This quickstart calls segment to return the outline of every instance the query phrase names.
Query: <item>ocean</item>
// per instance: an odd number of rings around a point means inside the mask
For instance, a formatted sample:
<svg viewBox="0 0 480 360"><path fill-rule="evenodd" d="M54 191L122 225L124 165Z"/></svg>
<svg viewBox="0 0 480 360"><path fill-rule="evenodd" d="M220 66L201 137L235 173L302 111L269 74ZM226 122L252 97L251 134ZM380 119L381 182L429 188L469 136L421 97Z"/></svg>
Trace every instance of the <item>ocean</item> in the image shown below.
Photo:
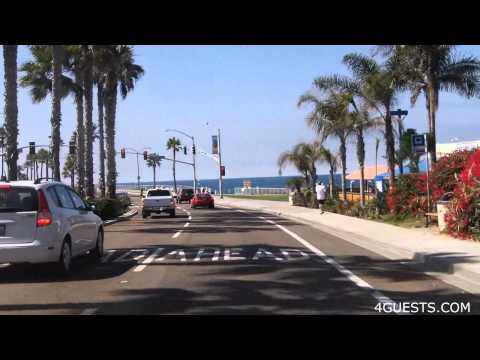
<svg viewBox="0 0 480 360"><path fill-rule="evenodd" d="M234 188L239 188L243 187L243 180L250 180L252 184L252 187L269 188L285 188L288 181L289 180L298 176L276 176L274 177L256 177L234 178L223 178L223 190L225 194L234 193ZM219 191L219 179L202 179L197 182L197 187L206 187L212 189L212 191ZM193 187L193 180L178 180L176 185ZM119 189L128 187L135 188L138 183L132 182L130 183L118 183L117 186ZM173 181L158 181L156 185L165 186L173 186ZM328 184L329 182L329 175L319 175L318 180ZM334 178L335 185L340 187L341 181L341 177L338 173ZM141 182L141 185L146 187L153 186L153 182Z"/></svg>

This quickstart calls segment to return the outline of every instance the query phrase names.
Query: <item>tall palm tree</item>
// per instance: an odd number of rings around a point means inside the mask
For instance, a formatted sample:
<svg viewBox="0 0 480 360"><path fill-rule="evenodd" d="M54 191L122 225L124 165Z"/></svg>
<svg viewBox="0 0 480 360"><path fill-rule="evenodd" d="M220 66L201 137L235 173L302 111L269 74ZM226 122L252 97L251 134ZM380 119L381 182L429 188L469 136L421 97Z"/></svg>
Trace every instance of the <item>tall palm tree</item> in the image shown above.
<svg viewBox="0 0 480 360"><path fill-rule="evenodd" d="M60 173L59 168L59 156L61 141L60 135L61 115L61 108L60 101L74 91L74 85L73 80L63 74L63 66L68 67L68 64L63 45L37 45L29 47L33 57L33 61L28 61L21 65L20 70L23 74L20 79L20 86L30 88L30 93L33 103L39 103L46 99L48 95L52 94L52 115L51 119L52 131L52 162L49 161L49 165L53 170L53 178L59 180Z"/></svg>
<svg viewBox="0 0 480 360"><path fill-rule="evenodd" d="M81 48L83 67L84 110L85 120L84 124L85 126L85 164L86 186L86 191L87 197L92 198L95 194L93 175L93 152L94 130L92 114L93 114L93 87L94 83L93 79L94 73L94 60L93 47L89 45L82 45Z"/></svg>
<svg viewBox="0 0 480 360"><path fill-rule="evenodd" d="M6 158L8 170L8 176L9 180L17 180L18 142L18 116L17 93L17 45L3 45L4 69L5 101L5 107L4 111L5 115L4 129L5 127L7 145L6 148Z"/></svg>
<svg viewBox="0 0 480 360"><path fill-rule="evenodd" d="M321 161L324 161L323 154L323 147L320 141L316 141L312 143L298 143L291 152L285 152L279 157L278 164L280 169L288 163L290 163L297 167L298 170L305 172L310 180L310 186L313 194L315 194L315 188L317 180L317 171L316 164ZM315 195L312 206L318 209L318 202Z"/></svg>
<svg viewBox="0 0 480 360"><path fill-rule="evenodd" d="M330 198L333 199L334 197L334 175L336 174L338 163L338 155L333 153L328 149L324 147L322 151L322 156L324 160L329 166L329 178Z"/></svg>
<svg viewBox="0 0 480 360"><path fill-rule="evenodd" d="M148 167L152 167L153 169L153 186L156 187L156 168L161 166L161 158L159 154L155 153L150 153L147 158L147 159L146 163Z"/></svg>
<svg viewBox="0 0 480 360"><path fill-rule="evenodd" d="M43 177L43 166L47 164L47 160L50 155L48 151L44 149L41 149L37 152L36 156L37 162L40 163L40 177L44 178Z"/></svg>
<svg viewBox="0 0 480 360"><path fill-rule="evenodd" d="M99 154L99 186L102 199L105 196L106 185L105 182L105 161L104 130L104 77L102 73L98 71L95 66L94 81L97 87L97 101L98 123Z"/></svg>
<svg viewBox="0 0 480 360"><path fill-rule="evenodd" d="M95 46L97 66L101 74L105 76L104 100L105 112L105 123L107 163L107 180L108 196L115 199L116 189L116 181L117 175L115 157L115 125L118 87L119 87L121 96L125 99L128 93L134 89L135 83L145 72L141 66L134 63L133 47L125 45L101 45Z"/></svg>
<svg viewBox="0 0 480 360"><path fill-rule="evenodd" d="M174 187L174 191L177 192L176 181L175 162L176 156L176 152L180 151L181 147L181 143L179 139L173 137L169 139L168 140L166 145L167 149L168 150L172 150L173 154L173 164L172 168L173 174Z"/></svg>
<svg viewBox="0 0 480 360"><path fill-rule="evenodd" d="M53 161L54 169L54 178L57 182L61 180L60 167L60 144L61 138L60 134L61 120L61 101L63 92L62 89L62 72L64 57L64 50L63 45L52 45L52 50L53 54L52 61L53 74L52 83L52 113L51 117L52 135L51 134L52 142Z"/></svg>
<svg viewBox="0 0 480 360"><path fill-rule="evenodd" d="M349 100L344 94L331 93L327 99L322 99L310 93L301 96L298 102L298 106L308 103L313 104L314 108L311 113L307 116L307 124L316 130L317 133L320 137L322 142L332 136L336 137L340 143L339 152L342 169L342 191L344 202L346 199L346 159L347 148L346 150L347 139L350 135L352 131L352 117L348 110Z"/></svg>
<svg viewBox="0 0 480 360"><path fill-rule="evenodd" d="M70 178L70 184L73 189L75 182L75 167L76 167L75 163L76 159L75 160L75 155L69 154L66 159L64 163L63 171L62 172L62 176L65 178Z"/></svg>
<svg viewBox="0 0 480 360"><path fill-rule="evenodd" d="M301 145L297 145L290 151L286 151L281 154L278 159L277 163L279 170L279 175L282 176L282 169L288 164L293 165L303 176L307 185L310 186L310 176L309 169L306 157L301 153Z"/></svg>
<svg viewBox="0 0 480 360"><path fill-rule="evenodd" d="M439 105L439 95L440 91L454 92L462 96L469 98L480 93L480 60L473 56L458 56L455 51L457 46L449 45L384 45L377 47L377 52L383 53L388 59L396 61L399 65L399 76L403 79L411 93L411 103L413 107L422 92L425 96L431 145L430 154L432 163L436 163L436 115Z"/></svg>

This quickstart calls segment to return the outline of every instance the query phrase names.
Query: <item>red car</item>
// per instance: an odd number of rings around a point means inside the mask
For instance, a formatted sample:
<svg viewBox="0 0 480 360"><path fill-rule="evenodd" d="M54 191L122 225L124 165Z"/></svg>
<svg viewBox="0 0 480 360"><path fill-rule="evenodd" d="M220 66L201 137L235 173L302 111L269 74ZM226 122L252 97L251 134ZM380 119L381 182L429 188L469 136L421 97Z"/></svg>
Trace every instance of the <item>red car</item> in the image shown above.
<svg viewBox="0 0 480 360"><path fill-rule="evenodd" d="M199 207L203 207L214 208L214 201L213 197L209 194L196 194L191 200L191 208Z"/></svg>

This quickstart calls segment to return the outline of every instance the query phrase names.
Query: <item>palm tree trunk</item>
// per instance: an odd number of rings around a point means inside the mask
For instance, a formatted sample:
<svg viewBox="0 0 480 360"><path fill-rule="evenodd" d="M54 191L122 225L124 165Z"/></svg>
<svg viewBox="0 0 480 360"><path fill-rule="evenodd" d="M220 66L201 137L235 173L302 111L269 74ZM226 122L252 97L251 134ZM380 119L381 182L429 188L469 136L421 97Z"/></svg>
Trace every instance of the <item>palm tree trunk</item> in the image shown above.
<svg viewBox="0 0 480 360"><path fill-rule="evenodd" d="M63 45L52 45L53 49L53 69L52 92L52 113L51 117L52 135L52 146L53 158L54 178L57 182L61 180L60 165L60 145L61 137L60 139L61 116L61 101L62 89L61 87L62 65L64 53Z"/></svg>
<svg viewBox="0 0 480 360"><path fill-rule="evenodd" d="M103 112L104 108L103 91L104 90L102 80L97 85L97 93L98 115L98 120L99 142L99 159L100 163L99 170L99 179L101 195L103 197L105 197L105 159L104 136L104 123Z"/></svg>
<svg viewBox="0 0 480 360"><path fill-rule="evenodd" d="M176 153L175 155L176 151L175 146L174 144L173 153L173 175L174 185L174 189L175 193L177 192L176 181L175 165Z"/></svg>
<svg viewBox="0 0 480 360"><path fill-rule="evenodd" d="M107 163L107 181L108 197L112 198L116 198L116 179L117 175L116 170L116 163L115 156L116 152L115 147L115 119L116 113L117 91L117 80L115 74L109 73L107 77L105 92L105 122Z"/></svg>
<svg viewBox="0 0 480 360"><path fill-rule="evenodd" d="M357 130L357 156L360 168L360 204L363 208L365 204L364 178L364 171L365 149L365 145L364 140L363 129L360 125Z"/></svg>
<svg viewBox="0 0 480 360"><path fill-rule="evenodd" d="M86 131L85 153L86 186L87 197L93 198L95 194L93 179L93 122L92 118L93 108L93 70L91 56L87 49L86 54L87 61L84 73L84 90L85 112L85 133Z"/></svg>
<svg viewBox="0 0 480 360"><path fill-rule="evenodd" d="M71 183L71 187L74 188L75 178L75 166L73 166L71 172L71 180L70 178Z"/></svg>
<svg viewBox="0 0 480 360"><path fill-rule="evenodd" d="M344 137L340 137L340 150L339 148L340 153L342 170L342 178L341 183L343 199L344 202L347 201L346 188L346 140Z"/></svg>
<svg viewBox="0 0 480 360"><path fill-rule="evenodd" d="M5 113L5 128L7 144L6 149L6 155L9 180L17 180L18 142L18 116L17 93L17 45L3 45L4 67L5 104L4 114Z"/></svg>
<svg viewBox="0 0 480 360"><path fill-rule="evenodd" d="M317 179L317 175L315 166L312 166L311 176L312 178L312 182L311 187L313 195L313 201L311 205L312 207L318 209L319 207L318 201L316 195L315 186L316 188Z"/></svg>
<svg viewBox="0 0 480 360"><path fill-rule="evenodd" d="M79 90L75 95L75 100L77 120L77 127L76 131L77 135L77 150L76 154L77 174L78 172L77 181L77 185L79 194L83 197L85 196L85 130L83 120L84 111L83 104L83 93ZM75 80L77 84L81 84L81 79L79 74L75 74Z"/></svg>
<svg viewBox="0 0 480 360"><path fill-rule="evenodd" d="M41 162L40 165L40 178L43 178L43 162Z"/></svg>
<svg viewBox="0 0 480 360"><path fill-rule="evenodd" d="M430 155L430 159L432 164L436 164L436 98L438 95L434 88L430 88L429 101L430 116L429 127L429 142L431 139Z"/></svg>
<svg viewBox="0 0 480 360"><path fill-rule="evenodd" d="M156 167L154 164L153 169L153 187L156 188Z"/></svg>
<svg viewBox="0 0 480 360"><path fill-rule="evenodd" d="M392 187L395 181L395 152L394 143L393 128L392 121L389 108L387 108L385 119L385 134L386 152L388 165L389 169L390 185Z"/></svg>
<svg viewBox="0 0 480 360"><path fill-rule="evenodd" d="M330 168L329 180L330 184L330 198L333 199L334 195L334 170L331 166Z"/></svg>

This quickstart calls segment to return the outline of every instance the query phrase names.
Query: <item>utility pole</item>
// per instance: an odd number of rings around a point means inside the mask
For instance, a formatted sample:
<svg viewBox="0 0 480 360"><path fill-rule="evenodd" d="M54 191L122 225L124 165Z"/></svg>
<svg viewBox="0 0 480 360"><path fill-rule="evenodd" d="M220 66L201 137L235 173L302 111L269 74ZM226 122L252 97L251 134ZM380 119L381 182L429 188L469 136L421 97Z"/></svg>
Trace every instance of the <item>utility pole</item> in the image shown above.
<svg viewBox="0 0 480 360"><path fill-rule="evenodd" d="M195 159L196 155L196 150L194 137L192 135L191 140L192 138L193 148L194 150L192 151L193 163L193 181L194 189L194 193L195 195L197 186L196 169Z"/></svg>
<svg viewBox="0 0 480 360"><path fill-rule="evenodd" d="M218 130L218 146L219 164L219 171L220 175L219 180L219 184L220 198L223 199L223 182L222 169L221 150L221 138L220 127Z"/></svg>
<svg viewBox="0 0 480 360"><path fill-rule="evenodd" d="M402 115L407 116L405 115L409 115L407 110L397 109L399 110L389 112L393 115L394 115L398 116L399 120L399 125L398 123L399 129L399 169L400 175L403 175L403 158L401 154L402 137L403 133L403 126L402 122L405 118L405 116L402 120Z"/></svg>

